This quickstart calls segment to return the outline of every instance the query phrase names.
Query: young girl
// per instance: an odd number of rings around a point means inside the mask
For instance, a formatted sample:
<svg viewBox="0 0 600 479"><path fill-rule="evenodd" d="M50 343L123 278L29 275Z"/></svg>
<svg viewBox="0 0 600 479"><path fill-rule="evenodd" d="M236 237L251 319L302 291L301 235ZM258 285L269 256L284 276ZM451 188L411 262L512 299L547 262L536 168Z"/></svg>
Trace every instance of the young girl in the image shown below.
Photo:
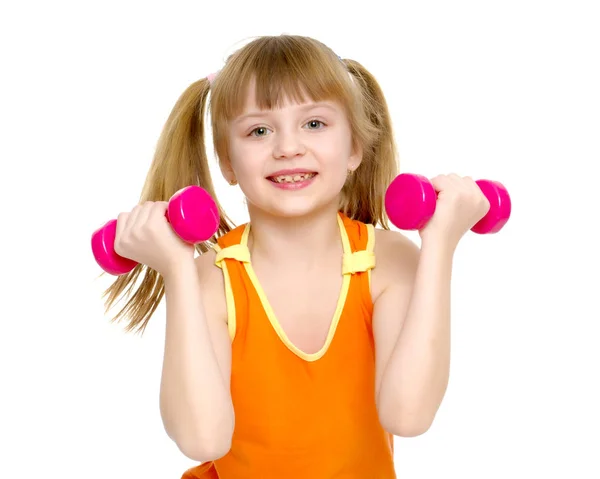
<svg viewBox="0 0 600 479"><path fill-rule="evenodd" d="M339 59L331 49L311 38L284 35L256 39L232 55L218 74L193 83L178 100L163 130L139 206L118 216L115 251L142 264L129 274L119 277L107 291L109 308L125 290L142 281L116 319L129 317L128 330L144 329L160 300L166 295L166 339L159 406L166 431L185 455L203 464L185 472L183 478L394 479L393 436L419 436L429 428L444 396L448 380L450 344L450 284L453 255L461 236L486 214L489 204L472 179L447 174L431 180L439 194L435 215L420 233L421 249L400 233L389 230L383 208L384 191L397 173L397 158L388 107L376 80L358 62ZM215 197L204 144L205 108L209 104L215 147L222 174L232 186L238 184L247 199L250 222L234 228L224 213L214 241L194 247L179 240L164 217L168 198L182 187L198 183Z"/></svg>

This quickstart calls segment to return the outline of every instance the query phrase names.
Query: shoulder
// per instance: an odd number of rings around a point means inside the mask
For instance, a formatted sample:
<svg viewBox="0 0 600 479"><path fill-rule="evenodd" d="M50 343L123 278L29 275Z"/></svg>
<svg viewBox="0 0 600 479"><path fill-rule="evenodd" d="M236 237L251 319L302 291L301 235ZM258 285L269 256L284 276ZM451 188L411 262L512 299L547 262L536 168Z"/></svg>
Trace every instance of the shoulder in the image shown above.
<svg viewBox="0 0 600 479"><path fill-rule="evenodd" d="M412 283L418 264L420 252L420 248L410 239L407 236L400 232L375 228L375 240L374 251L376 258L376 267L373 272L373 299L375 300L384 290L393 285L407 285Z"/></svg>
<svg viewBox="0 0 600 479"><path fill-rule="evenodd" d="M196 267L200 281L202 292L202 299L206 314L223 320L227 322L227 312L225 294L225 288L223 276L221 269L215 265L216 254L215 250L211 248L206 252L198 256L195 260Z"/></svg>
<svg viewBox="0 0 600 479"><path fill-rule="evenodd" d="M203 287L211 286L213 282L223 282L219 267L215 265L216 253L214 249L210 248L209 250L196 257L195 262L198 273Z"/></svg>
<svg viewBox="0 0 600 479"><path fill-rule="evenodd" d="M414 242L402 233L397 231L375 228L374 230L376 239L375 244L375 249L379 254L387 258L391 256L396 259L405 261L411 258L415 259L418 255L420 250Z"/></svg>

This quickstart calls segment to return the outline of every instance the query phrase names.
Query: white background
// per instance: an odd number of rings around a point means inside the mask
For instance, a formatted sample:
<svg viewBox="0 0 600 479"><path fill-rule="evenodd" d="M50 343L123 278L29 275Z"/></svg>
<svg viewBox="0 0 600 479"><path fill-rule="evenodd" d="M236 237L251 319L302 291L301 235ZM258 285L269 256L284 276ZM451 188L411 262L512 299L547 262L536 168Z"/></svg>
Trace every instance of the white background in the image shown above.
<svg viewBox="0 0 600 479"><path fill-rule="evenodd" d="M499 180L510 190L514 213L502 233L489 236L467 235L457 252L454 273L451 383L434 425L423 437L396 440L397 475L403 478L600 478L600 377L598 217L597 166L600 159L600 18L596 1L433 2L218 2L207 2L3 2L0 12L1 83L0 94L0 180L2 184L0 342L0 477L120 478L137 477L176 479L194 462L183 456L163 431L158 404L164 333L164 303L142 337L125 333L104 314L101 295L111 278L100 278L88 244L93 230L137 202L158 135L176 99L190 83L222 67L225 56L254 35L290 33L314 36L331 46L339 55L360 61L375 74L386 92L396 129L402 170L429 175L450 172ZM242 196L215 175L219 197L237 224L246 220Z"/></svg>

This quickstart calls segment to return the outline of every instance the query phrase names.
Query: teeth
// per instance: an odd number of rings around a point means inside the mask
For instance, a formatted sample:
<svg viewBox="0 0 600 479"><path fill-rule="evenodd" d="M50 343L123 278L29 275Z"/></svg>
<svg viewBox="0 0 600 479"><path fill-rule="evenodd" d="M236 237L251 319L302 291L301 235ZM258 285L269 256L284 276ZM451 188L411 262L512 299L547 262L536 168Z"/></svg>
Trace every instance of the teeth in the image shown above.
<svg viewBox="0 0 600 479"><path fill-rule="evenodd" d="M313 177L316 173L303 173L305 174L287 175L283 175L275 177L271 177L273 181L279 183L292 183L305 180Z"/></svg>

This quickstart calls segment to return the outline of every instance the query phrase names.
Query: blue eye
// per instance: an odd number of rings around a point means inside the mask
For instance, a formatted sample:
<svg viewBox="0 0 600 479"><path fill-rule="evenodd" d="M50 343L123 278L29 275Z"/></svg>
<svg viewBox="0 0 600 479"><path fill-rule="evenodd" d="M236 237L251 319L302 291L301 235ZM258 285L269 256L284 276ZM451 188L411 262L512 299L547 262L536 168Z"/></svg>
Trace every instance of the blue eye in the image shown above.
<svg viewBox="0 0 600 479"><path fill-rule="evenodd" d="M311 120L305 125L309 125L312 126L308 129L318 129L319 126L324 126L324 123L319 120ZM314 128L313 126L314 124Z"/></svg>
<svg viewBox="0 0 600 479"><path fill-rule="evenodd" d="M251 131L250 135L253 136L265 136L268 129L264 127L258 127Z"/></svg>
<svg viewBox="0 0 600 479"><path fill-rule="evenodd" d="M259 137L266 136L270 130L265 127L257 127L250 132L249 136ZM312 120L305 124L309 129L319 129L325 126L324 122L314 119L316 120Z"/></svg>

